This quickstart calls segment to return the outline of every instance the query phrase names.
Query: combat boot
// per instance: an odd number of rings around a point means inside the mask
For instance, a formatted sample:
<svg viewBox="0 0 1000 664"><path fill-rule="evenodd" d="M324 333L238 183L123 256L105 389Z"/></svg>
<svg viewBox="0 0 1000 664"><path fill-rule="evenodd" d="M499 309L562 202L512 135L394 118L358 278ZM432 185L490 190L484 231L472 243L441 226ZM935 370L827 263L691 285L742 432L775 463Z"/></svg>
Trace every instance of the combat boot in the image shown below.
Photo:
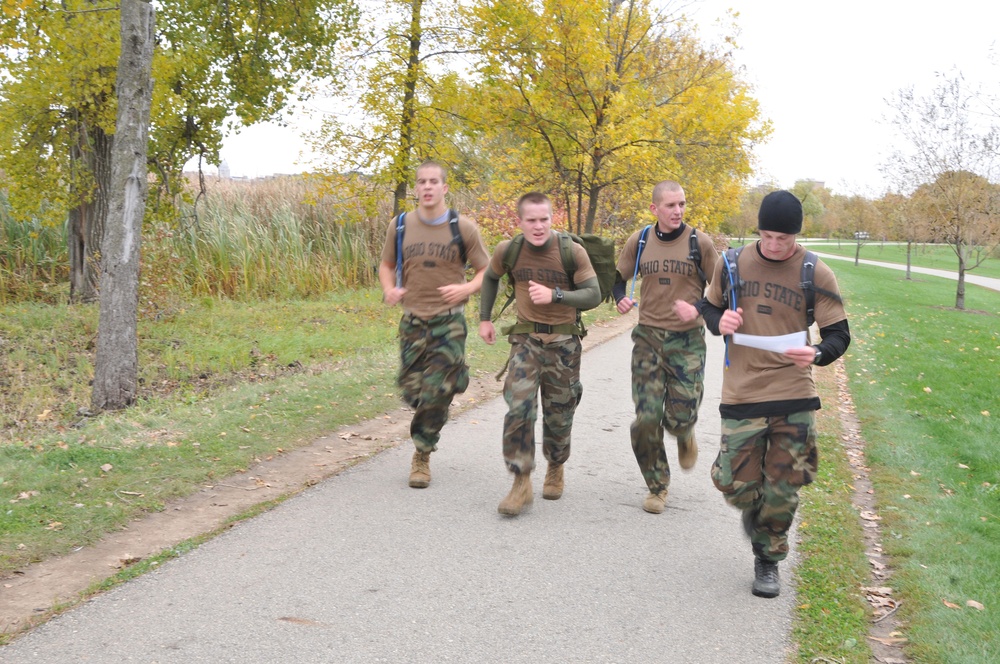
<svg viewBox="0 0 1000 664"><path fill-rule="evenodd" d="M688 470L693 468L698 458L698 447L693 426L685 435L677 437L678 455L679 464L682 469Z"/></svg>
<svg viewBox="0 0 1000 664"><path fill-rule="evenodd" d="M520 514L523 508L533 502L533 491L529 472L514 472L514 478L513 485L509 493L501 502L498 507L498 512L502 514L514 516Z"/></svg>
<svg viewBox="0 0 1000 664"><path fill-rule="evenodd" d="M550 462L545 477L543 487L543 498L549 500L557 500L561 497L564 487L563 468L563 464L555 464Z"/></svg>
<svg viewBox="0 0 1000 664"><path fill-rule="evenodd" d="M759 597L768 598L772 598L777 597L780 593L780 583L777 563L764 560L760 558L755 558L755 578L752 588L752 594Z"/></svg>
<svg viewBox="0 0 1000 664"><path fill-rule="evenodd" d="M412 460L409 478L409 486L415 488L427 488L431 479L429 464L430 452L423 452L418 450L414 452Z"/></svg>
<svg viewBox="0 0 1000 664"><path fill-rule="evenodd" d="M667 488L665 488L656 493L651 491L644 501L642 506L645 511L655 514L659 514L663 512L665 508L665 504L668 494Z"/></svg>

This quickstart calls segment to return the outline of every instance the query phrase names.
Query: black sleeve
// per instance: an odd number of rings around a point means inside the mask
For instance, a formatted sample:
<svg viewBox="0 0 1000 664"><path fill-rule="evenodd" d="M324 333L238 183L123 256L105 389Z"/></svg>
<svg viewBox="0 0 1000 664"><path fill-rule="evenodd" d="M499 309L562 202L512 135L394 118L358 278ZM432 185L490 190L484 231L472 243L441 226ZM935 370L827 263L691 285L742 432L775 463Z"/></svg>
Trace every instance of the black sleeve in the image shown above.
<svg viewBox="0 0 1000 664"><path fill-rule="evenodd" d="M703 317L707 329L714 335L718 336L721 334L719 330L719 324L725 309L713 305L707 298L703 298L694 304L695 307Z"/></svg>
<svg viewBox="0 0 1000 664"><path fill-rule="evenodd" d="M833 362L844 354L849 346L851 339L849 328L848 321L845 319L826 327L820 329L820 334L822 341L817 345L822 354L817 366L825 366Z"/></svg>
<svg viewBox="0 0 1000 664"><path fill-rule="evenodd" d="M616 304L626 295L627 283L619 272L616 271L616 279L614 285L613 283L612 292L613 298Z"/></svg>

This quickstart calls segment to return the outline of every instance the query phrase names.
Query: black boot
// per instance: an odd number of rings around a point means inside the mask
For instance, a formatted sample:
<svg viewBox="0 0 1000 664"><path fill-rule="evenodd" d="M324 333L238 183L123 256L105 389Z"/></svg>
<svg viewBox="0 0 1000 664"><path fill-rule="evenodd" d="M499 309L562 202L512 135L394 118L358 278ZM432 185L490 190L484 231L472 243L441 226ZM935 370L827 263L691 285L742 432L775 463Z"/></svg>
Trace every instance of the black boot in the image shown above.
<svg viewBox="0 0 1000 664"><path fill-rule="evenodd" d="M759 597L770 598L777 597L780 593L780 585L778 567L777 562L772 562L759 558L755 558L755 578L752 588L752 594Z"/></svg>

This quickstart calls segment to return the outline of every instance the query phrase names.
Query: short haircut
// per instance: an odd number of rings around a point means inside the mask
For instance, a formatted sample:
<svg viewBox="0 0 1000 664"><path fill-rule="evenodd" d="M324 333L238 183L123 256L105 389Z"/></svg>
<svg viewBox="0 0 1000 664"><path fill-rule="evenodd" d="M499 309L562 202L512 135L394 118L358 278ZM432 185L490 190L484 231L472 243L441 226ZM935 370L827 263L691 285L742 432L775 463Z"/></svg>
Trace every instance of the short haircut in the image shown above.
<svg viewBox="0 0 1000 664"><path fill-rule="evenodd" d="M539 192L530 192L523 195L518 199L517 206L517 213L519 218L521 218L524 204L548 204L550 211L552 207L550 199L546 194Z"/></svg>
<svg viewBox="0 0 1000 664"><path fill-rule="evenodd" d="M674 192L683 192L683 189L680 184L675 181L669 180L664 180L655 185L652 192L652 203L655 205L660 201L665 193L669 191Z"/></svg>
<svg viewBox="0 0 1000 664"><path fill-rule="evenodd" d="M422 169L430 167L435 167L439 169L441 176L442 185L447 183L447 169L440 163L433 160L425 160L417 167L416 172L418 172Z"/></svg>

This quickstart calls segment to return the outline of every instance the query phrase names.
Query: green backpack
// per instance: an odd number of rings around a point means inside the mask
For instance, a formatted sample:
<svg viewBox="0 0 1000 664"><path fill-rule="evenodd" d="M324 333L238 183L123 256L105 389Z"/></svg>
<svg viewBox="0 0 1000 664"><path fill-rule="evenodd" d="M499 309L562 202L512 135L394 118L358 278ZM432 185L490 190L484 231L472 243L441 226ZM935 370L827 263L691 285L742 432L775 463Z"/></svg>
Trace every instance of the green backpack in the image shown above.
<svg viewBox="0 0 1000 664"><path fill-rule="evenodd" d="M583 246L597 275L602 302L611 300L613 296L612 291L616 276L615 246L611 239L593 234L578 235L562 231L557 231L561 258L564 269L571 283L575 285L574 276L577 266L573 256L572 243ZM524 234L519 234L512 239L503 256L502 264L509 279L508 298L494 320L502 315L514 298L514 280L512 272L524 243ZM576 328L570 333L585 336L586 332L578 310ZM509 334L513 326L504 330L503 334Z"/></svg>

